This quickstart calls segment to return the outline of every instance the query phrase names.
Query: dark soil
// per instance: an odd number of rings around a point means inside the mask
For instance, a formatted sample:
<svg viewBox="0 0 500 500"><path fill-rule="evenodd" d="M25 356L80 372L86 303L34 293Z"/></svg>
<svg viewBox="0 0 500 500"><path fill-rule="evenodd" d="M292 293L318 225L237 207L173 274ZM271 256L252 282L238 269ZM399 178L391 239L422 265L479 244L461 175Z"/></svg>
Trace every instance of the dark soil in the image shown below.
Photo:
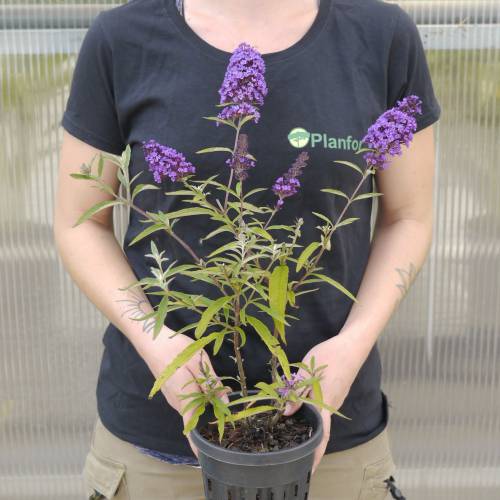
<svg viewBox="0 0 500 500"><path fill-rule="evenodd" d="M313 427L303 418L296 415L281 418L271 430L270 421L275 412L268 411L245 420L240 420L233 423L226 423L222 442L219 443L219 436L216 424L207 424L198 430L204 438L213 443L228 449L246 452L261 452L276 451L296 446L308 440L312 436Z"/></svg>

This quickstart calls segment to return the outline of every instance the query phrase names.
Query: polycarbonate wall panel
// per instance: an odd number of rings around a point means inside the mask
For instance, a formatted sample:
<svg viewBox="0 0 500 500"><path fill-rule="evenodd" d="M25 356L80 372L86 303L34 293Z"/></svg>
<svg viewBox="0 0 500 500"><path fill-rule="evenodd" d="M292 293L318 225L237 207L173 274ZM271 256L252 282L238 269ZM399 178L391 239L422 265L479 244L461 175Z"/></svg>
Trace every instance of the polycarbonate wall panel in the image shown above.
<svg viewBox="0 0 500 500"><path fill-rule="evenodd" d="M474 2L419 0L398 2L418 20L443 114L437 129L437 164L434 242L427 262L379 341L383 367L383 388L390 402L390 434L398 469L397 480L409 500L467 500L474 496L491 500L500 498L500 389L498 336L500 332L500 164L500 2L478 0ZM52 216L61 130L57 125L63 110L79 44L92 16L117 2L24 2L20 9L12 1L0 0L0 134L3 139L0 156L0 360L0 499L82 499L80 474L95 414L95 385L102 346L101 337L107 321L71 281L55 250L52 233ZM116 212L117 237L122 238L125 216Z"/></svg>

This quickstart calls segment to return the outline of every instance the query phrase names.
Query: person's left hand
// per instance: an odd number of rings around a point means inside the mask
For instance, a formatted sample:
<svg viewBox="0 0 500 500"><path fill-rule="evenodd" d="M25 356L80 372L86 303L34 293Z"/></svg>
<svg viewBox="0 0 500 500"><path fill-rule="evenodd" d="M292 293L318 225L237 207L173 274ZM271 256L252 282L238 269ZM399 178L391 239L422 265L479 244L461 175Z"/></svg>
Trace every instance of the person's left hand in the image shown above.
<svg viewBox="0 0 500 500"><path fill-rule="evenodd" d="M339 334L313 347L304 357L303 362L309 366L314 355L316 367L327 365L322 372L321 385L324 402L339 411L339 410L348 394L351 386L365 359L359 346L355 346L348 335ZM331 414L327 409L320 409L323 423L323 439L316 450L312 472L314 473L324 454L330 436ZM288 402L284 414L288 416L296 412L300 407L302 403L292 403ZM301 394L305 397L312 397L311 388ZM310 377L304 370L299 369L298 373L305 378Z"/></svg>

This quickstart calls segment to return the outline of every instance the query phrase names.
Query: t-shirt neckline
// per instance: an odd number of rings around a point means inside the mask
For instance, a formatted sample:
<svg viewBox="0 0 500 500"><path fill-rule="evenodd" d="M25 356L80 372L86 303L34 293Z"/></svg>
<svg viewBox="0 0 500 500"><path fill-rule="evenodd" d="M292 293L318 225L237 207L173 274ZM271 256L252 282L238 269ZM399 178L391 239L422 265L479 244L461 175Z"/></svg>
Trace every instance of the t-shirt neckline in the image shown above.
<svg viewBox="0 0 500 500"><path fill-rule="evenodd" d="M266 65L269 65L289 58L300 52L314 41L322 30L326 23L329 16L332 2L329 0L320 0L318 10L312 24L299 40L284 49L270 53L261 54ZM176 0L161 0L169 18L175 25L183 37L189 42L200 50L205 54L211 57L227 63L232 53L218 48L209 43L195 32L189 25L179 11L176 4Z"/></svg>

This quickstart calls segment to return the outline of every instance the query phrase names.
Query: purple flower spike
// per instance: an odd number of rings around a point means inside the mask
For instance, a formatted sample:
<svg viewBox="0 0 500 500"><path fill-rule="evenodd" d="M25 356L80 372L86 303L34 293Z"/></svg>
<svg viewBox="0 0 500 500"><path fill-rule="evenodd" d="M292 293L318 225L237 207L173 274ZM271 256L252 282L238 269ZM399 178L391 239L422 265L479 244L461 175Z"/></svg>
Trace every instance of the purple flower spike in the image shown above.
<svg viewBox="0 0 500 500"><path fill-rule="evenodd" d="M272 187L273 191L278 197L276 208L280 209L284 202L283 199L296 193L300 187L300 181L296 178L302 174L302 170L306 165L306 163L309 158L307 151L302 151L292 165L285 174L277 179Z"/></svg>
<svg viewBox="0 0 500 500"><path fill-rule="evenodd" d="M416 130L417 124L414 114L422 114L421 99L417 96L413 95L404 98L400 101L392 108L383 113L369 128L367 133L363 140L368 147L375 150L367 152L363 156L369 167L382 170L388 167L389 163L389 156L401 155L402 151L401 147L403 143L408 147L413 138L413 134Z"/></svg>
<svg viewBox="0 0 500 500"><path fill-rule="evenodd" d="M178 181L191 174L195 174L195 168L191 163L187 161L183 154L170 147L163 145L152 139L148 141L142 141L142 146L149 169L153 174L154 179L157 183L161 183L164 177L168 177L174 182Z"/></svg>
<svg viewBox="0 0 500 500"><path fill-rule="evenodd" d="M278 394L283 398L287 397L291 391L295 390L297 384L298 384L305 379L296 372L296 373L291 374L291 379L287 379L283 374L281 378L285 386L277 388Z"/></svg>
<svg viewBox="0 0 500 500"><path fill-rule="evenodd" d="M234 156L226 160L226 164L228 164L234 171L235 178L238 180L244 180L248 178L248 170L255 166L255 161L247 156L248 152L248 138L247 134L239 133L238 139Z"/></svg>
<svg viewBox="0 0 500 500"><path fill-rule="evenodd" d="M221 88L219 89L220 99L220 104L231 103L235 103L224 107L217 117L226 120L233 120L247 116L252 116L255 123L259 120L260 114L256 106L262 106L268 91L264 76L265 70L265 63L258 51L248 44L243 41L234 51L230 58L229 62ZM216 122L217 127L220 123Z"/></svg>

